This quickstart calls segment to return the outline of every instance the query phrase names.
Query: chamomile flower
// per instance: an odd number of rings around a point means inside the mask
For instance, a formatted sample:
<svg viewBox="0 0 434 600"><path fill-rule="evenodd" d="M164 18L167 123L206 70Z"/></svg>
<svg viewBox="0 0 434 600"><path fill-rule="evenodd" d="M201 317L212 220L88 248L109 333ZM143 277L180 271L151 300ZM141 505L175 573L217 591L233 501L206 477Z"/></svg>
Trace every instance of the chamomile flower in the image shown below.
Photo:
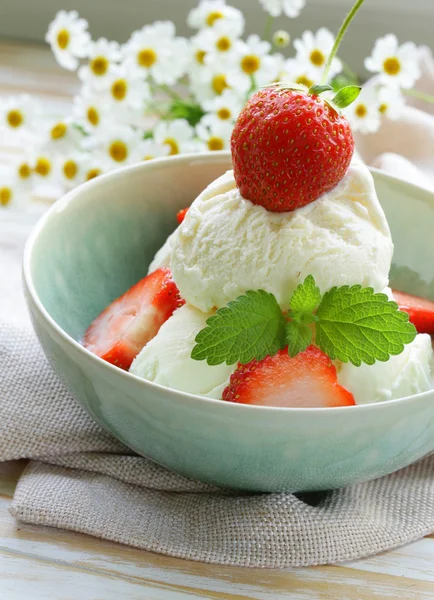
<svg viewBox="0 0 434 600"><path fill-rule="evenodd" d="M236 42L239 38L236 28L230 23L218 19L213 27L202 30L197 37L201 40L201 45L207 55L209 53L220 54L224 58L231 60L236 52Z"/></svg>
<svg viewBox="0 0 434 600"><path fill-rule="evenodd" d="M260 39L258 35L254 34L247 38L246 42L238 41L236 45L236 50L239 56L236 65L236 70L233 70L229 78L229 83L232 87L237 88L241 87L248 90L252 87L262 87L272 82L276 77L278 73L278 62L269 54L271 47L269 43Z"/></svg>
<svg viewBox="0 0 434 600"><path fill-rule="evenodd" d="M223 150L229 148L232 129L232 123L223 123L214 121L210 123L206 124L201 121L197 126L196 129L198 137L204 144L206 150L215 151Z"/></svg>
<svg viewBox="0 0 434 600"><path fill-rule="evenodd" d="M379 81L385 85L392 85L407 89L412 87L421 74L420 65L420 52L414 43L408 42L400 46L395 35L391 34L377 40L373 50L371 56L365 59L365 67L371 72L379 74Z"/></svg>
<svg viewBox="0 0 434 600"><path fill-rule="evenodd" d="M131 109L136 110L143 110L151 95L149 84L134 70L129 69L123 65L114 67L107 81L107 86L105 90L105 97L112 108L116 111L123 111Z"/></svg>
<svg viewBox="0 0 434 600"><path fill-rule="evenodd" d="M335 39L333 34L325 28L320 28L315 34L310 31L305 31L302 35L301 39L294 40L294 46L296 50L296 60L303 64L308 78L316 82L320 80L329 55L332 49ZM342 62L336 57L332 62L329 73L329 78L331 79L342 70Z"/></svg>
<svg viewBox="0 0 434 600"><path fill-rule="evenodd" d="M71 70L75 70L79 63L78 59L83 58L87 55L91 38L88 32L88 23L86 20L79 18L77 11L73 11L67 12L62 10L57 13L55 18L49 26L48 31L45 37L46 42L50 45L56 59L59 64L66 69Z"/></svg>
<svg viewBox="0 0 434 600"><path fill-rule="evenodd" d="M83 153L76 152L58 158L56 162L56 166L59 178L63 186L67 189L71 189L84 181L85 179L88 168L88 156Z"/></svg>
<svg viewBox="0 0 434 600"><path fill-rule="evenodd" d="M377 91L374 86L365 86L361 91L357 99L344 110L345 115L354 131L358 131L362 133L374 133L379 129L381 121L380 104Z"/></svg>
<svg viewBox="0 0 434 600"><path fill-rule="evenodd" d="M208 38L206 32L201 31L190 39L190 57L187 69L189 75L194 77L200 75L204 69L205 65L205 58L207 54Z"/></svg>
<svg viewBox="0 0 434 600"><path fill-rule="evenodd" d="M79 78L87 85L96 90L102 89L106 84L108 78L114 65L119 62L121 55L119 44L113 41L109 41L104 38L100 38L96 42L92 42L88 53L89 59L88 64L81 67L78 72Z"/></svg>
<svg viewBox="0 0 434 600"><path fill-rule="evenodd" d="M393 120L400 118L401 115L405 106L405 99L399 89L392 87L381 87L378 91L379 110L382 116L384 116Z"/></svg>
<svg viewBox="0 0 434 600"><path fill-rule="evenodd" d="M142 132L138 130L134 130L130 127L122 125L115 125L98 135L96 139L96 150L99 151L101 161L103 162L107 169L111 169L137 162L141 159L139 147L143 137Z"/></svg>
<svg viewBox="0 0 434 600"><path fill-rule="evenodd" d="M17 176L15 167L12 168L4 166L0 168L0 211L5 209L17 211L25 210L29 205L31 194L31 188L27 184L27 180L23 185L23 181Z"/></svg>
<svg viewBox="0 0 434 600"><path fill-rule="evenodd" d="M32 161L35 179L41 183L48 184L50 185L56 178L56 167L54 158L52 153L47 151L44 149L40 149L34 156Z"/></svg>
<svg viewBox="0 0 434 600"><path fill-rule="evenodd" d="M91 155L87 160L85 165L83 165L83 177L84 181L88 181L97 177L103 174L106 170L104 166L104 162L101 158Z"/></svg>
<svg viewBox="0 0 434 600"><path fill-rule="evenodd" d="M218 96L203 103L203 108L209 113L203 117L202 120L205 124L212 122L222 123L222 125L234 122L240 113L243 103L237 94L227 88L220 96Z"/></svg>
<svg viewBox="0 0 434 600"><path fill-rule="evenodd" d="M48 127L46 136L47 140L45 147L51 152L66 152L78 146L82 139L83 135L71 118L60 120L51 123Z"/></svg>
<svg viewBox="0 0 434 600"><path fill-rule="evenodd" d="M244 30L244 17L241 11L233 7L226 5L225 0L201 0L197 7L190 11L187 20L188 25L195 29L201 29L207 27L213 27L219 20L230 26L235 31L237 36L241 36Z"/></svg>
<svg viewBox="0 0 434 600"><path fill-rule="evenodd" d="M161 157L168 156L171 150L171 146L167 144L158 143L151 139L148 139L143 141L140 145L140 151L142 155L142 160L146 161Z"/></svg>
<svg viewBox="0 0 434 600"><path fill-rule="evenodd" d="M288 59L285 63L285 68L287 75L287 80L293 83L304 85L309 89L315 82L309 75L309 69L307 68L305 63L296 59Z"/></svg>
<svg viewBox="0 0 434 600"><path fill-rule="evenodd" d="M40 108L38 102L28 95L22 95L18 96L12 96L0 101L0 132L4 133L6 137L18 142L23 139L30 139L35 133L39 126Z"/></svg>
<svg viewBox="0 0 434 600"><path fill-rule="evenodd" d="M307 0L259 0L265 11L269 13L272 17L279 17L284 13L287 17L294 18L298 17L301 11L305 6Z"/></svg>
<svg viewBox="0 0 434 600"><path fill-rule="evenodd" d="M197 151L197 144L194 139L194 130L186 119L176 119L172 121L162 121L158 122L154 129L153 133L154 139L157 144L163 144L169 146L169 155L175 155L180 153Z"/></svg>
<svg viewBox="0 0 434 600"><path fill-rule="evenodd" d="M144 26L141 30L134 32L124 47L123 51L126 65L142 76L151 76L158 85L173 85L185 72L190 56L190 48L187 39L175 37L175 27L173 23L168 21L158 21L151 25Z"/></svg>
<svg viewBox="0 0 434 600"><path fill-rule="evenodd" d="M190 90L198 102L201 104L222 94L224 91L233 87L241 95L245 95L250 86L250 80L246 86L246 81L242 74L237 78L238 71L234 67L233 63L223 59L220 55L212 54L207 54L205 58L205 66L200 72L190 73ZM230 76L233 81L229 82ZM233 70L235 72L230 75Z"/></svg>
<svg viewBox="0 0 434 600"><path fill-rule="evenodd" d="M105 96L100 93L96 93L86 86L81 89L81 93L74 97L73 116L77 123L88 132L98 128L104 127L111 115L110 105Z"/></svg>

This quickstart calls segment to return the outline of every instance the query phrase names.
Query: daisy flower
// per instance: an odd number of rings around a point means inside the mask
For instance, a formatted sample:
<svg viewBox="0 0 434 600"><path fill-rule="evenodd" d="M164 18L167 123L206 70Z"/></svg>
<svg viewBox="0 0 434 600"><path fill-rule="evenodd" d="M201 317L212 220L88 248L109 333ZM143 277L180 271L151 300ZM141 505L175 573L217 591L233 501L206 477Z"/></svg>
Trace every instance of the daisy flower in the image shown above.
<svg viewBox="0 0 434 600"><path fill-rule="evenodd" d="M93 156L95 155L90 155L87 160L85 165L83 165L83 177L84 181L88 181L97 177L103 174L107 169L104 168L103 162L100 158Z"/></svg>
<svg viewBox="0 0 434 600"><path fill-rule="evenodd" d="M157 144L163 144L169 146L169 155L174 155L179 153L192 152L197 150L197 144L194 139L194 130L186 119L176 119L172 121L162 121L158 122L154 129L153 133L154 139Z"/></svg>
<svg viewBox="0 0 434 600"><path fill-rule="evenodd" d="M219 21L223 21L226 25L230 25L232 29L238 37L241 36L244 30L244 17L241 11L231 6L227 6L225 0L201 0L197 7L191 10L187 18L187 22L189 26L195 29L201 29L207 27L212 27Z"/></svg>
<svg viewBox="0 0 434 600"><path fill-rule="evenodd" d="M0 130L16 141L26 138L32 137L39 126L40 107L37 101L28 95L21 95L19 96L12 96L0 101Z"/></svg>
<svg viewBox="0 0 434 600"><path fill-rule="evenodd" d="M208 42L208 36L206 31L201 31L190 39L190 59L187 68L188 73L194 77L200 75L205 66L205 58L207 54Z"/></svg>
<svg viewBox="0 0 434 600"><path fill-rule="evenodd" d="M151 98L151 94L149 84L134 70L132 70L123 65L114 67L107 81L107 86L105 90L105 97L112 108L116 110L126 110L130 109L139 110L143 110L147 101Z"/></svg>
<svg viewBox="0 0 434 600"><path fill-rule="evenodd" d="M142 155L142 160L146 161L161 157L168 156L171 150L171 146L167 144L158 143L151 139L148 139L143 141L140 145L140 151Z"/></svg>
<svg viewBox="0 0 434 600"><path fill-rule="evenodd" d="M239 96L231 90L227 89L219 96L205 102L204 101L203 108L209 113L202 118L202 122L206 123L215 122L222 124L233 123L238 116L242 108L243 103Z"/></svg>
<svg viewBox="0 0 434 600"><path fill-rule="evenodd" d="M315 82L309 75L309 69L307 68L305 63L300 61L296 59L288 59L285 63L285 69L287 76L287 80L291 82L299 84L304 85L309 89Z"/></svg>
<svg viewBox="0 0 434 600"><path fill-rule="evenodd" d="M405 99L399 89L392 87L381 87L378 92L379 110L382 115L393 120L398 119L402 114L405 104Z"/></svg>
<svg viewBox="0 0 434 600"><path fill-rule="evenodd" d="M59 152L66 152L71 150L71 148L76 148L84 137L81 131L77 128L72 119L69 118L64 120L54 122L49 125L46 136L48 141L45 145L48 151Z"/></svg>
<svg viewBox="0 0 434 600"><path fill-rule="evenodd" d="M420 52L414 43L408 42L400 46L395 35L391 34L377 40L374 46L371 56L365 59L365 68L371 72L379 74L379 81L385 85L391 85L408 89L412 87L421 74L420 67Z"/></svg>
<svg viewBox="0 0 434 600"><path fill-rule="evenodd" d="M73 108L73 116L78 124L84 128L88 133L97 128L105 127L103 126L112 115L110 105L106 98L100 93L96 93L86 86L84 86L79 95L75 96Z"/></svg>
<svg viewBox="0 0 434 600"><path fill-rule="evenodd" d="M81 66L78 72L79 78L87 85L96 90L103 88L111 72L113 65L119 62L121 55L119 44L113 41L109 41L103 37L98 40L91 43L88 55L90 60L87 65Z"/></svg>
<svg viewBox="0 0 434 600"><path fill-rule="evenodd" d="M56 163L56 168L62 185L67 189L71 189L84 181L88 168L88 156L84 153L75 152L61 157L60 156Z"/></svg>
<svg viewBox="0 0 434 600"><path fill-rule="evenodd" d="M291 18L295 18L298 17L301 11L305 6L307 0L259 0L265 11L269 13L273 17L278 17L282 15L282 13Z"/></svg>
<svg viewBox="0 0 434 600"><path fill-rule="evenodd" d="M13 167L0 167L0 211L4 209L13 210L24 210L29 206L31 195L31 186L27 185L27 180L23 183L22 179L17 176L16 169Z"/></svg>
<svg viewBox="0 0 434 600"><path fill-rule="evenodd" d="M333 34L325 28L320 28L315 34L310 31L305 31L302 35L301 39L294 40L294 46L296 50L296 55L295 59L299 62L304 64L304 68L307 74L308 78L316 82L320 81L328 56L332 49L335 39ZM342 70L342 62L336 57L332 63L329 73L329 80Z"/></svg>
<svg viewBox="0 0 434 600"><path fill-rule="evenodd" d="M158 85L173 85L185 72L190 56L190 48L187 39L175 37L175 27L173 23L168 21L158 21L151 25L146 25L140 30L134 32L124 47L123 51L126 65L142 76L151 76Z"/></svg>
<svg viewBox="0 0 434 600"><path fill-rule="evenodd" d="M67 12L62 10L57 13L55 18L49 26L45 39L50 46L58 63L63 67L69 70L75 70L79 63L79 58L83 58L87 55L91 38L88 32L88 22L78 17L77 11L73 11Z"/></svg>
<svg viewBox="0 0 434 600"><path fill-rule="evenodd" d="M200 122L196 128L197 134L199 138L204 144L206 150L213 151L218 151L226 149L230 147L230 141L232 130L232 123L224 123L215 121L207 124Z"/></svg>
<svg viewBox="0 0 434 600"><path fill-rule="evenodd" d="M224 58L232 59L236 48L236 42L239 38L238 32L231 23L227 23L221 20L218 20L213 27L202 30L197 36L200 40L201 46L206 53L213 53L220 54Z"/></svg>
<svg viewBox="0 0 434 600"><path fill-rule="evenodd" d="M134 130L130 127L124 125L116 124L99 134L95 141L97 153L99 150L100 158L105 166L107 165L106 170L115 168L136 162L141 160L139 145L143 138L143 133L139 130Z"/></svg>
<svg viewBox="0 0 434 600"><path fill-rule="evenodd" d="M269 53L271 49L271 45L267 42L260 39L258 35L254 34L247 38L246 42L238 41L236 45L236 50L238 54L238 58L235 69L232 71L228 81L231 86L236 89L240 87L245 90L249 90L252 86L257 87L262 87L272 82L276 77L278 73L278 62Z"/></svg>
<svg viewBox="0 0 434 600"><path fill-rule="evenodd" d="M374 133L379 129L381 122L380 104L377 91L374 86L367 86L362 89L357 99L344 110L345 115L354 131L358 131L362 133Z"/></svg>
<svg viewBox="0 0 434 600"><path fill-rule="evenodd" d="M37 182L38 181L41 183L51 184L56 178L56 168L55 161L51 153L46 151L43 149L38 152L36 152L32 161L34 174Z"/></svg>
<svg viewBox="0 0 434 600"><path fill-rule="evenodd" d="M220 95L226 90L234 87L237 93L245 96L251 84L250 79L247 84L245 78L234 69L234 65L229 61L223 59L220 55L214 54L207 54L205 58L205 66L200 72L190 73L190 91L196 99L201 105L208 100L212 99ZM231 76L231 83L229 81Z"/></svg>

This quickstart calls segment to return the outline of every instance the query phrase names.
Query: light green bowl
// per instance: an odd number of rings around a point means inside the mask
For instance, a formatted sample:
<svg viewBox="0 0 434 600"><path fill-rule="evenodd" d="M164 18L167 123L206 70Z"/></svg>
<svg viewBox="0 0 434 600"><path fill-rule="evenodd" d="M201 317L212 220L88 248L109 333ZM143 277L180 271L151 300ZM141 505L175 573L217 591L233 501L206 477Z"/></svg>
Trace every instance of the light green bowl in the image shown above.
<svg viewBox="0 0 434 600"><path fill-rule="evenodd" d="M407 465L434 450L434 392L378 404L329 409L299 409L246 406L208 399L171 390L138 378L104 362L83 348L78 342L91 321L107 304L146 274L149 262L168 234L176 225L176 211L188 205L207 184L231 166L228 153L211 153L162 159L119 170L80 186L54 205L37 225L27 244L24 261L24 274L27 298L36 332L53 367L82 406L104 427L133 450L181 474L222 486L257 491L306 491L341 487L384 475ZM434 297L432 258L434 254L434 195L374 171L378 193L388 218L396 246L392 283L403 290Z"/></svg>

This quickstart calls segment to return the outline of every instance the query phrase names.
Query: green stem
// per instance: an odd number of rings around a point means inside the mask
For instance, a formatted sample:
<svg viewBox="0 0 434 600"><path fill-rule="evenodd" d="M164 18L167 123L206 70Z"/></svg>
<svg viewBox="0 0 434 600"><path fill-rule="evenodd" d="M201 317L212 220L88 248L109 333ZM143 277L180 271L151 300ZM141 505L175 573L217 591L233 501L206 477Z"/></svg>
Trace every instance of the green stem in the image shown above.
<svg viewBox="0 0 434 600"><path fill-rule="evenodd" d="M431 103L434 103L434 96L412 89L404 89L406 90L402 90L403 94L418 99Z"/></svg>
<svg viewBox="0 0 434 600"><path fill-rule="evenodd" d="M324 85L327 81L331 65L333 61L336 56L338 49L347 30L349 26L355 15L365 0L357 0L345 19L338 33L332 49L327 61L322 78L320 83Z"/></svg>
<svg viewBox="0 0 434 600"><path fill-rule="evenodd" d="M176 100L184 102L186 98L181 98L183 97L173 90L167 85L165 84L161 84L163 85L158 86L161 90L165 92L168 96L174 100Z"/></svg>
<svg viewBox="0 0 434 600"><path fill-rule="evenodd" d="M264 29L264 34L263 36L264 40L271 41L272 37L272 28L274 20L274 17L268 13Z"/></svg>

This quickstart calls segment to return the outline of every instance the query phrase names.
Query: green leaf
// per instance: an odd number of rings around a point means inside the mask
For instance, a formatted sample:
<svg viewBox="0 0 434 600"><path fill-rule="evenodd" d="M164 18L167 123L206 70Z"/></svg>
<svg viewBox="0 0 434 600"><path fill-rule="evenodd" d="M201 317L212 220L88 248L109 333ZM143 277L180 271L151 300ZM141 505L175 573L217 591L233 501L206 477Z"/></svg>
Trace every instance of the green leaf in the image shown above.
<svg viewBox="0 0 434 600"><path fill-rule="evenodd" d="M318 96L322 93L326 92L327 91L333 91L333 87L331 85L325 84L323 85L315 85L311 86L308 92L309 94Z"/></svg>
<svg viewBox="0 0 434 600"><path fill-rule="evenodd" d="M417 333L415 328L408 320L408 314L398 310L398 305L383 294L374 293L373 288L362 288L359 284L351 287L345 286L339 288L335 287L325 294L316 314L317 319L315 344L332 359L337 359L360 366L362 362L371 365L377 360L382 361L387 361L391 355L398 355L403 351L404 345L413 341Z"/></svg>
<svg viewBox="0 0 434 600"><path fill-rule="evenodd" d="M341 88L339 91L334 97L331 102L337 107L342 109L345 108L355 101L359 95L361 90L360 86L351 85Z"/></svg>
<svg viewBox="0 0 434 600"><path fill-rule="evenodd" d="M321 301L321 294L320 290L316 285L315 281L312 275L308 275L302 283L298 285L293 294L290 303L290 315L292 319L298 322L311 322L314 320L313 315L310 319L305 317L311 316L311 313L317 308Z"/></svg>
<svg viewBox="0 0 434 600"><path fill-rule="evenodd" d="M245 364L255 358L260 361L266 356L276 354L280 349L285 347L285 319L275 297L263 290L249 291L224 307L219 309L216 314L207 320L207 326L199 332L195 339L196 345L192 351L191 357L196 360L206 360L209 365L217 365L226 362L229 366L238 362Z"/></svg>
<svg viewBox="0 0 434 600"><path fill-rule="evenodd" d="M295 321L291 321L286 324L286 343L288 346L288 352L289 356L293 357L302 352L309 346L312 340L312 331L307 324L301 323L296 323Z"/></svg>

